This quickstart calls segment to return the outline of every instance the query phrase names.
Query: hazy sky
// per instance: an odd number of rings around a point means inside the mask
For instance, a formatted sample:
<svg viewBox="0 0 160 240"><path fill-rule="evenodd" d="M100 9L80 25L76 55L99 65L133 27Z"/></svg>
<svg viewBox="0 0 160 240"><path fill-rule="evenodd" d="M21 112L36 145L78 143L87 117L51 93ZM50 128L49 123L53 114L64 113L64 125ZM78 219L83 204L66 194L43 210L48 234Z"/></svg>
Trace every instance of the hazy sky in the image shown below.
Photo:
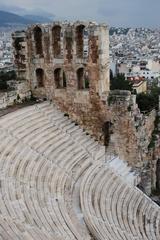
<svg viewBox="0 0 160 240"><path fill-rule="evenodd" d="M65 19L86 19L95 20L99 22L106 22L112 26L142 26L155 27L160 26L160 0L4 0L0 0L0 8L8 9L5 7L8 6L9 10L15 10L15 7L24 8L28 10L36 10L37 8L55 15L58 17L61 17ZM3 5L5 1L5 6Z"/></svg>

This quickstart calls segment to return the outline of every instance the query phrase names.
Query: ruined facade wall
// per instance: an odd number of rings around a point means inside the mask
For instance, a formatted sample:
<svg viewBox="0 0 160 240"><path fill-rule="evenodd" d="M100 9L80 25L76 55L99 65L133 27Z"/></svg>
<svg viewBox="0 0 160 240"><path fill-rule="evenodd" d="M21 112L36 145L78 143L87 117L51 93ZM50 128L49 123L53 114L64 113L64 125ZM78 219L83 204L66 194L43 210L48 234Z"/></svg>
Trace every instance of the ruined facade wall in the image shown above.
<svg viewBox="0 0 160 240"><path fill-rule="evenodd" d="M117 154L123 159L129 162L130 165L140 167L144 165L147 158L147 149L150 139L154 120L154 116L145 119L140 113L133 98L130 93L125 94L115 93L114 100L111 104L108 104L109 84L109 37L108 30L106 26L93 23L80 22L72 23L67 23L55 22L52 24L38 26L42 32L42 36L41 43L37 45L34 30L36 26L31 26L26 33L27 52L26 56L27 60L27 79L33 94L41 98L45 97L56 102L63 112L67 112L72 118L97 139L103 141L104 135L102 128L105 122L109 121L113 123L113 132L108 150ZM38 55L37 46L42 46L43 53ZM56 29L58 37L54 38L53 29ZM37 72L42 74L42 76L37 75ZM39 85L39 80L44 83ZM77 40L78 36L81 39ZM56 51L54 48L57 47Z"/></svg>
<svg viewBox="0 0 160 240"><path fill-rule="evenodd" d="M89 132L100 137L102 123L108 119L107 108L104 108L104 104L101 100L102 93L108 94L109 90L109 52L108 48L109 44L109 39L108 30L106 26L91 23L79 22L73 23L75 24L56 22L51 25L40 25L42 32L42 41L43 55L37 54L36 47L36 40L34 37L34 28L38 26L33 26L27 30L28 40L27 39L28 47L28 68L27 77L33 94L55 100L63 111L69 113L72 118L87 128ZM36 69L43 69L44 73L44 87L39 87L37 82ZM56 79L58 74L54 74L57 69L60 69L60 78L61 86L65 75L66 81L66 87L62 86L57 88ZM78 78L77 73L79 69L83 69L82 89L78 89ZM54 38L54 31L60 31L61 39ZM83 31L78 34L76 33L79 29ZM77 43L77 37L82 37ZM80 55L80 50L82 53L82 58ZM57 51L60 52L56 57ZM79 44L83 44L79 48Z"/></svg>

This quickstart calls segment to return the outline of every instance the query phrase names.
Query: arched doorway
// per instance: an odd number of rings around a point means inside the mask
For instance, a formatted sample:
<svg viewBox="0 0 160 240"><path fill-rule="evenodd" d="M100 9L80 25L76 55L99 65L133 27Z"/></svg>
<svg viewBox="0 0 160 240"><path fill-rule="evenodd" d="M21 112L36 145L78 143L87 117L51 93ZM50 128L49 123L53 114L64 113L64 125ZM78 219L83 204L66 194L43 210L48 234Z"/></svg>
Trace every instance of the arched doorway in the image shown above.
<svg viewBox="0 0 160 240"><path fill-rule="evenodd" d="M65 72L60 68L56 68L54 71L54 79L56 88L66 88L67 84L67 81Z"/></svg>
<svg viewBox="0 0 160 240"><path fill-rule="evenodd" d="M36 70L36 78L38 86L39 87L44 87L44 73L43 69L39 68L37 69Z"/></svg>
<svg viewBox="0 0 160 240"><path fill-rule="evenodd" d="M79 68L77 71L77 80L78 90L80 90L84 89L84 68Z"/></svg>

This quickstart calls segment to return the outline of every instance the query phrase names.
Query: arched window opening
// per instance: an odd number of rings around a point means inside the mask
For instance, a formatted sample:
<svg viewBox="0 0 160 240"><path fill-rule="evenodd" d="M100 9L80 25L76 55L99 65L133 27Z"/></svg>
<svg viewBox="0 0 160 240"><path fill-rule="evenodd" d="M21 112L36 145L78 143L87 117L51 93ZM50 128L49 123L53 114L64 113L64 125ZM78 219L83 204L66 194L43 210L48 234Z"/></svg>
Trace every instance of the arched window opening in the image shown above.
<svg viewBox="0 0 160 240"><path fill-rule="evenodd" d="M38 87L44 87L44 73L43 69L39 68L37 69L36 70L36 77L38 85Z"/></svg>
<svg viewBox="0 0 160 240"><path fill-rule="evenodd" d="M79 25L78 27L77 25L76 32L76 53L78 58L83 58L84 41L84 32L85 26L83 25Z"/></svg>
<svg viewBox="0 0 160 240"><path fill-rule="evenodd" d="M57 69L56 68L54 72L54 76L55 84L56 88L61 88L61 70L62 69L58 68Z"/></svg>
<svg viewBox="0 0 160 240"><path fill-rule="evenodd" d="M84 69L83 68L79 68L77 71L77 75L78 87L79 90L84 89Z"/></svg>
<svg viewBox="0 0 160 240"><path fill-rule="evenodd" d="M89 79L88 72L86 72L85 73L84 68L79 68L77 71L77 81L78 89L80 90L85 89L89 89Z"/></svg>
<svg viewBox="0 0 160 240"><path fill-rule="evenodd" d="M55 69L54 73L54 77L55 83L56 88L66 88L67 84L66 75L64 71L60 68L56 68L58 69Z"/></svg>
<svg viewBox="0 0 160 240"><path fill-rule="evenodd" d="M42 41L42 32L41 28L37 26L37 27L34 28L34 34L35 48L36 54L42 55L43 54Z"/></svg>
<svg viewBox="0 0 160 240"><path fill-rule="evenodd" d="M53 50L53 54L55 58L60 57L61 53L61 27L59 26L54 26L52 30L52 38Z"/></svg>

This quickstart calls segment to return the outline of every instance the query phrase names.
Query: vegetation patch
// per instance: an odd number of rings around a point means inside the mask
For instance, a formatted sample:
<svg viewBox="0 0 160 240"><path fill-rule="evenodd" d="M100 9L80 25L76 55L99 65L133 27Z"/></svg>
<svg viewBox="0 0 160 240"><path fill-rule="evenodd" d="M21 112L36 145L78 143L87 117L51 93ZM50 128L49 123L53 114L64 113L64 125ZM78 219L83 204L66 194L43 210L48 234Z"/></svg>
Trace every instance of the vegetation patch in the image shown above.
<svg viewBox="0 0 160 240"><path fill-rule="evenodd" d="M147 93L143 93L137 94L137 96L136 101L140 110L143 111L149 112L154 109L158 110L159 102L160 88L156 86L153 86L149 92Z"/></svg>
<svg viewBox="0 0 160 240"><path fill-rule="evenodd" d="M116 97L112 95L109 95L108 98L108 103L109 107L110 105L115 103L116 101Z"/></svg>
<svg viewBox="0 0 160 240"><path fill-rule="evenodd" d="M114 78L112 72L110 72L110 90L127 90L133 92L133 85L130 81L126 80L124 74L117 74L116 78L115 76Z"/></svg>
<svg viewBox="0 0 160 240"><path fill-rule="evenodd" d="M13 71L3 72L5 71L0 71L0 91L4 91L13 90L11 89L10 89L8 84L7 81L12 80L16 80L17 76L16 77L16 73L13 69Z"/></svg>

